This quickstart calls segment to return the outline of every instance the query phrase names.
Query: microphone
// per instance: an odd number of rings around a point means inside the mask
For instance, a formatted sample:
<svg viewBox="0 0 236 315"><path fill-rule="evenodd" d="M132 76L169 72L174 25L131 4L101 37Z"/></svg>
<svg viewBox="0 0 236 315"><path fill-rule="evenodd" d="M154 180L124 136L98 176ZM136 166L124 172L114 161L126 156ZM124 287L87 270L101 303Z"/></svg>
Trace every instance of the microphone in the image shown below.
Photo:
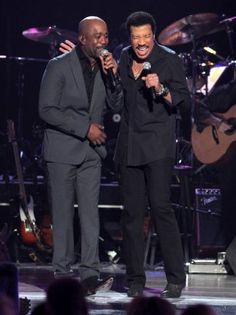
<svg viewBox="0 0 236 315"><path fill-rule="evenodd" d="M143 65L143 69L145 75L146 73L146 75L151 73L151 63L149 62L144 62ZM156 98L156 91L154 86L152 86L149 88L150 94L153 100L157 99Z"/></svg>
<svg viewBox="0 0 236 315"><path fill-rule="evenodd" d="M111 68L107 69L106 69L108 77L109 77L110 85L111 83L112 88L116 88L117 84L117 82L114 74ZM100 56L105 60L109 53L110 52L106 49L102 49L100 52Z"/></svg>

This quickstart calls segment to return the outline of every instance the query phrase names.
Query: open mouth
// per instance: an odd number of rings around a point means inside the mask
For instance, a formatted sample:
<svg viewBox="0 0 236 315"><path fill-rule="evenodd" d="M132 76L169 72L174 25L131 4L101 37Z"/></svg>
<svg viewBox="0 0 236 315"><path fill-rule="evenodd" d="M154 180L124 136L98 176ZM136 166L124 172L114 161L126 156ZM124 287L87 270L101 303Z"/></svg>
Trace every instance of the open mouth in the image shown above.
<svg viewBox="0 0 236 315"><path fill-rule="evenodd" d="M145 45L146 46L140 46L136 47L137 54L140 56L145 56L149 51L149 47Z"/></svg>

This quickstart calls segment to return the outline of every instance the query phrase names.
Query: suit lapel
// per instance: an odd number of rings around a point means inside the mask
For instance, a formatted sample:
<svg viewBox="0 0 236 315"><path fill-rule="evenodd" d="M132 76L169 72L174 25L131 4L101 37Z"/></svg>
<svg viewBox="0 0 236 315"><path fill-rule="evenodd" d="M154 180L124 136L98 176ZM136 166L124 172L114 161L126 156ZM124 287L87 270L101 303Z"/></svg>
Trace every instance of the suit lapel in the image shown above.
<svg viewBox="0 0 236 315"><path fill-rule="evenodd" d="M96 102L98 102L98 99L101 95L101 90L103 87L104 86L100 71L98 71L95 78L93 90L92 98L90 106L90 111L91 113L93 109Z"/></svg>
<svg viewBox="0 0 236 315"><path fill-rule="evenodd" d="M85 99L88 104L88 98L85 84L82 71L81 65L75 49L73 49L73 50L70 54L70 65L72 73L73 73L74 79L78 87L79 92L81 97ZM101 75L100 71L98 71L95 78L93 90L92 98L89 110L90 114L92 112L94 107L96 103L99 103L99 98L104 95L105 91L104 83ZM88 106L89 108L89 103Z"/></svg>
<svg viewBox="0 0 236 315"><path fill-rule="evenodd" d="M85 84L82 71L81 65L75 49L74 48L70 54L70 65L72 73L73 73L74 79L78 87L79 93L81 94L80 96L88 101L88 98Z"/></svg>

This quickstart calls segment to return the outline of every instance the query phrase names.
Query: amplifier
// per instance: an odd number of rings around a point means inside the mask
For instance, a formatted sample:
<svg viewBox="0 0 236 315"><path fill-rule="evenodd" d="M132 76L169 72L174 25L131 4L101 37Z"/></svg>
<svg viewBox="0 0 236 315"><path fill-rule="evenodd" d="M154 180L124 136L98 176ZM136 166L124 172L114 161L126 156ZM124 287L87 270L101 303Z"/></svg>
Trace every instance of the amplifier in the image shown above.
<svg viewBox="0 0 236 315"><path fill-rule="evenodd" d="M210 213L217 215L221 215L221 207L220 205L221 193L219 188L197 188L195 189L196 201L196 205L197 209Z"/></svg>
<svg viewBox="0 0 236 315"><path fill-rule="evenodd" d="M216 188L195 188L196 204L196 242L198 253L208 249L210 250L213 249L222 250L225 246L225 242L223 232L223 225L221 217L221 196L220 189Z"/></svg>

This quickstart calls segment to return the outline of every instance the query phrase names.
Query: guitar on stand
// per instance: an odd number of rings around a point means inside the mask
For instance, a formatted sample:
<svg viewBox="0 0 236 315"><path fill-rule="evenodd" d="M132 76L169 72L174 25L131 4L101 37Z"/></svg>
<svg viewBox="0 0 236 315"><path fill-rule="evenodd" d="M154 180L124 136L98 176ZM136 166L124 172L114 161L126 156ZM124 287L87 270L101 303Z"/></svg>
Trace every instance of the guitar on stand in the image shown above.
<svg viewBox="0 0 236 315"><path fill-rule="evenodd" d="M14 157L16 169L17 177L19 185L20 212L20 216L21 222L20 232L22 239L26 244L31 245L36 245L39 250L45 250L45 247L41 240L41 233L36 224L36 221L33 210L33 199L30 195L30 200L28 204L27 196L25 188L23 173L20 157L19 149L15 134L15 128L13 120L7 120L8 139L12 146Z"/></svg>
<svg viewBox="0 0 236 315"><path fill-rule="evenodd" d="M219 117L222 118L232 126L230 129L224 132L218 132L215 128L211 126L207 126L202 132L198 132L196 125L193 125L192 132L192 145L193 151L197 159L204 164L211 164L221 162L226 159L232 150L235 150L236 138L236 105L233 105L228 111L223 114L214 114Z"/></svg>

